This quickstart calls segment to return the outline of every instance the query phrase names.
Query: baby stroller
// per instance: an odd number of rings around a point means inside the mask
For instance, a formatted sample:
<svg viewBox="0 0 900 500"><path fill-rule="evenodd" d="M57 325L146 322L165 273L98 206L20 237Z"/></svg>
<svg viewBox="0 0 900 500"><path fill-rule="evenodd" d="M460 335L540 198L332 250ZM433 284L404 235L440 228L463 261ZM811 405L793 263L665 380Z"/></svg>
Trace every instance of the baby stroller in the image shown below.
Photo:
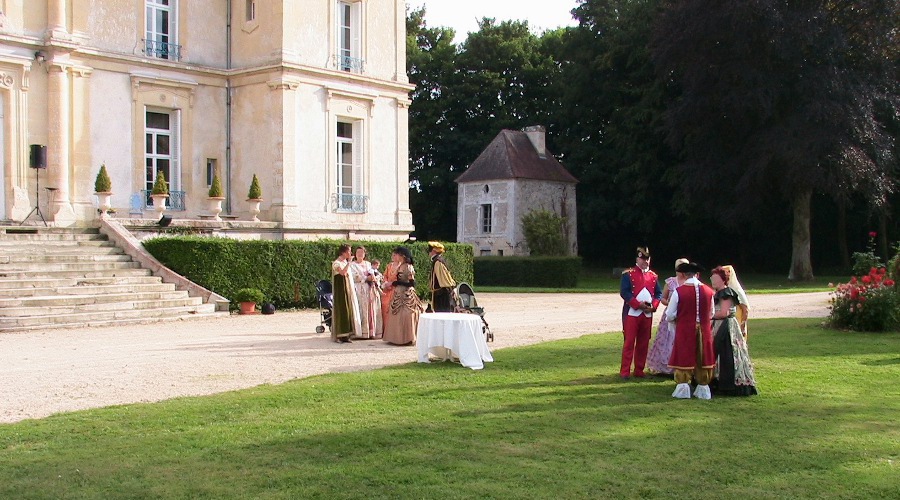
<svg viewBox="0 0 900 500"><path fill-rule="evenodd" d="M488 322L484 319L484 307L479 307L472 287L468 283L460 282L455 289L457 302L456 311L471 313L479 315L482 321L483 331L487 341L493 342L494 338L493 334L490 329Z"/></svg>
<svg viewBox="0 0 900 500"><path fill-rule="evenodd" d="M333 293L331 280L321 280L316 283L317 300L320 309L321 319L321 324L316 327L316 333L320 334L325 332L325 325L330 329L332 325L333 301Z"/></svg>

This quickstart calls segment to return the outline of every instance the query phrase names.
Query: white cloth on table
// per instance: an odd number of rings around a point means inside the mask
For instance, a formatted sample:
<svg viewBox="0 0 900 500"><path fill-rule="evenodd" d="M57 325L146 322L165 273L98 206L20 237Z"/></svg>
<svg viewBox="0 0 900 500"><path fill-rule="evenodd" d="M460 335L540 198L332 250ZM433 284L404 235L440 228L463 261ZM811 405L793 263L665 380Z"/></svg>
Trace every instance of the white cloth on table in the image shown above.
<svg viewBox="0 0 900 500"><path fill-rule="evenodd" d="M480 316L476 314L439 312L422 314L419 319L417 334L418 361L422 363L429 363L429 353L443 359L454 357L458 358L461 364L472 369L482 369L485 362L492 362L493 360L482 330L482 321Z"/></svg>

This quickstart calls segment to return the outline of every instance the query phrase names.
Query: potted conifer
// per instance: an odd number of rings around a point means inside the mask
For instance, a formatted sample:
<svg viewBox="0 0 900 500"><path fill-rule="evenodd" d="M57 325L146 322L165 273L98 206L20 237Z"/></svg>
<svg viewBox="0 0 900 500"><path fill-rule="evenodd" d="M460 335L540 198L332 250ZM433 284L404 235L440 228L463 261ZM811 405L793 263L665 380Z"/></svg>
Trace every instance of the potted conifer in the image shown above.
<svg viewBox="0 0 900 500"><path fill-rule="evenodd" d="M222 220L219 214L222 212L222 203L225 199L220 180L218 175L214 175L211 185L208 192L209 209L213 216L214 220L218 221Z"/></svg>
<svg viewBox="0 0 900 500"><path fill-rule="evenodd" d="M261 188L256 174L254 174L252 180L248 194L248 198L247 200L250 204L250 212L252 217L251 221L258 222L259 220L258 215L260 211L260 204L262 200Z"/></svg>
<svg viewBox="0 0 900 500"><path fill-rule="evenodd" d="M103 219L107 218L109 212L111 207L110 198L112 194L111 189L111 181L104 163L102 164L100 170L95 179L95 194L98 198L98 202L100 218Z"/></svg>
<svg viewBox="0 0 900 500"><path fill-rule="evenodd" d="M155 211L161 216L165 208L166 201L169 196L169 187L165 177L164 173L161 169L157 174L151 193L151 197L153 201Z"/></svg>
<svg viewBox="0 0 900 500"><path fill-rule="evenodd" d="M256 288L242 288L235 292L232 300L239 304L239 314L256 314L256 305L264 302L265 297L262 291Z"/></svg>

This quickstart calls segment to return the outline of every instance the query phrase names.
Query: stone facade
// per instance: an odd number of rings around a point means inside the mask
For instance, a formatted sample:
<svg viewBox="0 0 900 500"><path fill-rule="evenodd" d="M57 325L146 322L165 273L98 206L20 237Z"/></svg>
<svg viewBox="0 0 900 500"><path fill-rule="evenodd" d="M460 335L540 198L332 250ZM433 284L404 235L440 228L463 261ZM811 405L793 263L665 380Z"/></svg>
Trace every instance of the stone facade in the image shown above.
<svg viewBox="0 0 900 500"><path fill-rule="evenodd" d="M475 255L530 255L523 229L522 217L532 210L548 210L564 217L566 221L564 232L570 255L577 255L576 180L545 149L543 127L530 127L524 131L502 131L458 180L457 242L473 244Z"/></svg>
<svg viewBox="0 0 900 500"><path fill-rule="evenodd" d="M226 213L241 219L250 218L246 195L254 173L259 177L263 194L260 219L278 223L288 237L323 237L371 239L401 239L414 229L408 206L408 93L412 89L405 74L405 1L391 0L0 0L0 180L4 187L0 205L0 220L21 221L35 205L35 192L39 194L42 215L53 225L89 224L97 217L93 180L102 163L106 165L113 182L112 204L119 217L154 215L143 194L160 170L170 182L169 214L178 219L190 219L206 213L208 187L213 173L220 176L226 197ZM29 145L47 145L47 169L29 169Z"/></svg>

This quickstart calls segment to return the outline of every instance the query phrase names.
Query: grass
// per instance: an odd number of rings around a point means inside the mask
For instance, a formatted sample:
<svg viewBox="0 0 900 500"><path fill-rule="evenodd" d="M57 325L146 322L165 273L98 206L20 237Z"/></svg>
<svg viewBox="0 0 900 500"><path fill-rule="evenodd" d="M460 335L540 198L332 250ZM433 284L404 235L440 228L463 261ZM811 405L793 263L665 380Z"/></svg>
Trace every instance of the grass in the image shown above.
<svg viewBox="0 0 900 500"><path fill-rule="evenodd" d="M576 288L509 287L501 286L476 286L476 292L523 293L619 293L620 277L613 277L609 269L583 268ZM787 293L832 291L834 287L828 287L829 283L847 282L850 276L818 276L811 282L794 282L787 280L784 275L757 274L745 274L739 273L740 281L749 294L768 293ZM703 277L704 282L709 283L706 273ZM669 276L664 273L660 277L664 279Z"/></svg>
<svg viewBox="0 0 900 500"><path fill-rule="evenodd" d="M367 372L327 375L219 395L85 411L0 426L0 498L680 498L890 498L900 491L900 333L861 334L822 329L814 319L754 321L750 342L761 395L750 398L715 398L711 401L671 399L674 381L656 378L623 382L616 377L621 337L610 333L494 352L495 362L475 372L450 363L405 365Z"/></svg>

